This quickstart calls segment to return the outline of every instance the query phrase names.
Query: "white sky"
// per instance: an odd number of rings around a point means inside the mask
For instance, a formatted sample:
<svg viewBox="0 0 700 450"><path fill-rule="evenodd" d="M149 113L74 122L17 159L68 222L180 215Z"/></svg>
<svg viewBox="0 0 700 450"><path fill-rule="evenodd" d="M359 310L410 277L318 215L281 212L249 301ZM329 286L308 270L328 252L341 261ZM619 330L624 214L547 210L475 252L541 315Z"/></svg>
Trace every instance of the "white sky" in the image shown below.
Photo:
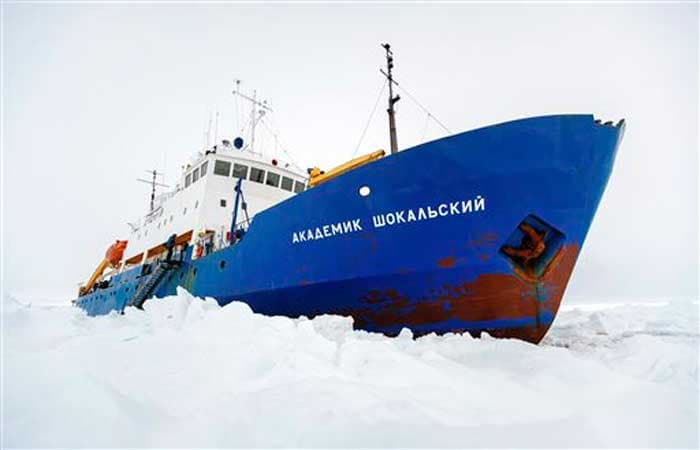
<svg viewBox="0 0 700 450"><path fill-rule="evenodd" d="M328 167L346 161L354 151L382 83L383 42L390 42L395 52L397 80L454 132L527 116L558 113L593 113L604 120L628 119L627 131L612 177L567 294L587 298L698 296L698 4L620 5L205 5L3 4L3 231L3 289L19 297L72 297L78 282L88 277L112 240L127 236L126 222L147 211L149 187L134 180L151 167L166 171L171 184L190 155L201 147L206 116L217 109L222 112L219 137L233 137L236 118L231 92L234 78L241 78L245 89L255 88L274 108L273 122L299 165ZM398 104L399 147L403 148L444 135L435 122L426 127L426 115L405 96ZM388 148L384 97L359 152Z"/></svg>

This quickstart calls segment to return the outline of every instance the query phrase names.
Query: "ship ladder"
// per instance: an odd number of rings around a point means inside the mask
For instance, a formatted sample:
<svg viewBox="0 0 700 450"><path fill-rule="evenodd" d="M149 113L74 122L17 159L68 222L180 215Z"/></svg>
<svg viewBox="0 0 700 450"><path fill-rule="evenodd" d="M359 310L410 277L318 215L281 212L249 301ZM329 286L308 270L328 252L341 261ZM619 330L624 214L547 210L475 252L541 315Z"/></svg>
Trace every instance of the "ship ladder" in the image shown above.
<svg viewBox="0 0 700 450"><path fill-rule="evenodd" d="M141 309L146 300L161 286L162 282L166 279L166 275L176 268L180 265L179 261L164 261L158 263L155 269L148 279L139 286L134 295L127 303L127 306L134 306Z"/></svg>

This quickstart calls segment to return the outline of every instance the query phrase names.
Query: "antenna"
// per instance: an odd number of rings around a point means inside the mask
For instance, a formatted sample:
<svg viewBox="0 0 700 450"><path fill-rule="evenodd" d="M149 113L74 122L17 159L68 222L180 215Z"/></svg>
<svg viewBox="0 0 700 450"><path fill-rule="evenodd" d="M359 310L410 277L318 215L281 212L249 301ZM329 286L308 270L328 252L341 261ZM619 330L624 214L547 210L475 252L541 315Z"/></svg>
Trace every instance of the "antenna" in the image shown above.
<svg viewBox="0 0 700 450"><path fill-rule="evenodd" d="M393 61L393 54L388 43L382 44L382 45L386 52L387 68L387 73L382 69L379 70L388 80L389 90L388 109L387 110L389 117L390 137L391 153L394 154L398 152L394 104L400 100L400 95L393 96L393 85L397 84L393 79L392 70L394 66Z"/></svg>
<svg viewBox="0 0 700 450"><path fill-rule="evenodd" d="M239 109L239 105L237 93L240 92L240 88L241 80L239 79L235 79L234 81L236 85L235 91L233 93L235 97L235 104L236 120L236 124L234 128L234 130L238 130L241 126L240 113Z"/></svg>
<svg viewBox="0 0 700 450"><path fill-rule="evenodd" d="M207 149L211 147L211 136L212 120L212 116L210 112L208 115L208 123L206 135L206 146L205 148Z"/></svg>
<svg viewBox="0 0 700 450"><path fill-rule="evenodd" d="M156 177L158 176L162 176L165 174L160 173L155 170L147 170L146 173L152 174L152 180L140 179L136 180L145 183L151 184L152 190L151 188L150 205L150 211L154 211L154 204L156 188L157 186L160 187L168 188L169 186L165 184L157 182Z"/></svg>
<svg viewBox="0 0 700 450"><path fill-rule="evenodd" d="M219 116L219 112L217 109L215 116L214 138L214 140L215 146L218 142L218 130Z"/></svg>
<svg viewBox="0 0 700 450"><path fill-rule="evenodd" d="M274 112L267 104L266 100L260 102L257 98L257 91L254 89L252 97L251 97L240 92L239 88L240 80L236 80L236 89L233 94L251 103L251 111L250 115L251 129L251 137L249 150L254 153L255 135L255 131L257 123L267 112Z"/></svg>
<svg viewBox="0 0 700 450"><path fill-rule="evenodd" d="M207 133L208 135L207 126L207 119L208 113L206 113L205 118L205 122L203 128L203 144L202 149L206 150L208 147L208 138Z"/></svg>

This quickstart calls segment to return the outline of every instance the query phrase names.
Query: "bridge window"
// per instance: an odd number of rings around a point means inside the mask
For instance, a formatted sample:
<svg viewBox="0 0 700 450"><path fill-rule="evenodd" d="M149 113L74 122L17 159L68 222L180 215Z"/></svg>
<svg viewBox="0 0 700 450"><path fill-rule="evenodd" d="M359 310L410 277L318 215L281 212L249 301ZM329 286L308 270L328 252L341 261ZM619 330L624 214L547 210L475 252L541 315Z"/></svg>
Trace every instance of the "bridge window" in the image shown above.
<svg viewBox="0 0 700 450"><path fill-rule="evenodd" d="M215 161L214 170L214 174L228 177L230 173L231 169L231 163L225 161L217 160Z"/></svg>
<svg viewBox="0 0 700 450"><path fill-rule="evenodd" d="M192 181L193 183L197 181L198 181L199 177L199 168L196 168L192 173Z"/></svg>
<svg viewBox="0 0 700 450"><path fill-rule="evenodd" d="M226 199L220 199L220 206L222 207L226 207L227 201L226 203Z"/></svg>
<svg viewBox="0 0 700 450"><path fill-rule="evenodd" d="M248 168L246 165L238 164L234 164L232 176L238 178L244 179L245 180L247 178Z"/></svg>
<svg viewBox="0 0 700 450"><path fill-rule="evenodd" d="M300 181L295 181L294 187L294 191L295 193L299 193L304 191L305 187L304 183L298 182Z"/></svg>
<svg viewBox="0 0 700 450"><path fill-rule="evenodd" d="M282 177L281 188L283 189L291 192L293 189L293 181L292 179L285 176Z"/></svg>
<svg viewBox="0 0 700 450"><path fill-rule="evenodd" d="M277 174L273 172L269 172L268 171L266 184L271 186L278 187L280 179L280 175Z"/></svg>
<svg viewBox="0 0 700 450"><path fill-rule="evenodd" d="M185 188L189 187L191 183L191 174L188 174L185 179Z"/></svg>
<svg viewBox="0 0 700 450"><path fill-rule="evenodd" d="M251 167L250 176L250 180L258 183L262 183L264 182L265 172L264 170L258 169L254 167Z"/></svg>
<svg viewBox="0 0 700 450"><path fill-rule="evenodd" d="M201 165L200 170L200 177L204 177L206 174L207 173L208 161L206 161Z"/></svg>

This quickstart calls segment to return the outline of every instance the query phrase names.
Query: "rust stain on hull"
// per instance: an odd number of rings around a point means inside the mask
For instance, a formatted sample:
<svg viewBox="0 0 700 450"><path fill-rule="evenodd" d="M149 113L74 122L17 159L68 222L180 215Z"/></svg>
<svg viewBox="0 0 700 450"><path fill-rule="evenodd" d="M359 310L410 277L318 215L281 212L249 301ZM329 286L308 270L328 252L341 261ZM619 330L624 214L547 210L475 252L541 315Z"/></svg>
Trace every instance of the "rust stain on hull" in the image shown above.
<svg viewBox="0 0 700 450"><path fill-rule="evenodd" d="M438 260L437 263L438 267L443 268L451 268L455 266L457 261L455 257L448 257Z"/></svg>
<svg viewBox="0 0 700 450"><path fill-rule="evenodd" d="M371 309L350 311L359 329L368 324L381 327L412 326L423 326L457 319L466 323L510 319L535 319L536 325L513 328L501 328L478 330L470 330L471 334L485 331L495 337L516 338L538 344L551 326L551 320L556 314L579 252L578 245L570 244L562 247L539 281L508 274L486 274L478 276L475 280L456 285L448 285L432 290L430 297L418 301L409 299L394 290L378 292L374 291L362 300L375 306ZM548 319L540 323L542 316ZM454 329L449 331L467 331Z"/></svg>
<svg viewBox="0 0 700 450"><path fill-rule="evenodd" d="M499 238L498 234L492 232L488 232L482 234L476 238L469 241L468 244L469 247L488 247L496 245Z"/></svg>

